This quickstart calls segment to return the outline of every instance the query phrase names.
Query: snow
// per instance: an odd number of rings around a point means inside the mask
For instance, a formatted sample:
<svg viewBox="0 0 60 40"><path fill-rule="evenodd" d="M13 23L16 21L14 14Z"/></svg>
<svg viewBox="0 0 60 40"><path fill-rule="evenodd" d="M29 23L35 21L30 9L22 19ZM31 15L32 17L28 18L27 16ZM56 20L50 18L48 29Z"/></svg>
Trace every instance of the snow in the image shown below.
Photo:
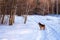
<svg viewBox="0 0 60 40"><path fill-rule="evenodd" d="M5 25L7 24L4 25L0 25L0 40L60 40L60 16L56 16L52 15L54 16L48 15L44 16L38 15L28 15L27 21L25 25L24 22L24 18L21 16L15 16L15 23L11 26L7 25L9 24ZM38 23L39 23L39 22L43 24L45 24L46 27L45 30L40 30Z"/></svg>

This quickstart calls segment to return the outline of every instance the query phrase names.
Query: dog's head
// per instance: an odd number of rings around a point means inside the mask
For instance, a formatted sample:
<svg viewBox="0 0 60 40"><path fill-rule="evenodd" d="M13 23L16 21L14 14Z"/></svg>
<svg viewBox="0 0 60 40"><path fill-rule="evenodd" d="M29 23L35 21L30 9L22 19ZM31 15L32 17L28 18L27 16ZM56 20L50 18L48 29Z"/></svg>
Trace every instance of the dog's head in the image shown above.
<svg viewBox="0 0 60 40"><path fill-rule="evenodd" d="M46 26L44 24L38 23L40 26Z"/></svg>

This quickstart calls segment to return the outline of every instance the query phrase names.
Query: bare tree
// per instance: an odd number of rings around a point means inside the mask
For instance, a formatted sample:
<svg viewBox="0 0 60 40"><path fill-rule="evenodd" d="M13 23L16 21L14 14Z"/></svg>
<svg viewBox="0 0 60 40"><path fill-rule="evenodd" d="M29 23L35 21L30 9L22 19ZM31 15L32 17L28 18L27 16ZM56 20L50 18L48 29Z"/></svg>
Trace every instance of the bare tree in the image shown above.
<svg viewBox="0 0 60 40"><path fill-rule="evenodd" d="M10 8L11 6L10 11L10 16L9 21L9 25L12 25L14 22L14 16L16 11L16 7L17 1L16 0L12 0L11 3L13 4L10 4Z"/></svg>
<svg viewBox="0 0 60 40"><path fill-rule="evenodd" d="M27 6L26 11L26 15L24 15L25 20L24 21L24 25L26 23L28 14L29 10L29 5L27 1L26 3L26 8Z"/></svg>
<svg viewBox="0 0 60 40"><path fill-rule="evenodd" d="M9 15L10 15L9 21L9 25L12 25L14 22L14 16L16 12L15 13L16 7L17 0L2 0L0 4L2 4L0 6L1 8L0 9L1 11L0 16L1 14L0 18L3 19L1 20L1 24L5 23L4 22L4 18L6 14ZM1 18L1 17L2 17L3 18Z"/></svg>
<svg viewBox="0 0 60 40"><path fill-rule="evenodd" d="M3 0L3 2L1 8L2 16L3 14L1 24L5 23L4 22L5 13L6 9L5 11L6 4L5 6L6 2L7 1Z"/></svg>

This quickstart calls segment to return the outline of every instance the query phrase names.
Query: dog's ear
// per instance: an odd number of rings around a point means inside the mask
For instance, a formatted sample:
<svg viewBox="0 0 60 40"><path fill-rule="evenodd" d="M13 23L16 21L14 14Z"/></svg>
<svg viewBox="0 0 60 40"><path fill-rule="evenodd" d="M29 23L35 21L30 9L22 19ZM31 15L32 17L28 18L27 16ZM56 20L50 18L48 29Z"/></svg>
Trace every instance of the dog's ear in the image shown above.
<svg viewBox="0 0 60 40"><path fill-rule="evenodd" d="M40 25L41 25L41 23L37 23Z"/></svg>

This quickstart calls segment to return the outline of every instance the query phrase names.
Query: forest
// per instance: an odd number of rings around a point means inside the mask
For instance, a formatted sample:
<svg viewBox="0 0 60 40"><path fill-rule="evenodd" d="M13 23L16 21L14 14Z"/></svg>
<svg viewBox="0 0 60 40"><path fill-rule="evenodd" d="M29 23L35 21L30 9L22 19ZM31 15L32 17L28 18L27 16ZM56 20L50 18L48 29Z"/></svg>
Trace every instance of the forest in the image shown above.
<svg viewBox="0 0 60 40"><path fill-rule="evenodd" d="M0 0L0 16L1 24L3 24L4 19L5 15L9 15L9 22L10 24L14 23L14 16L17 15L19 16L24 15L36 15L34 14L38 15L42 15L55 14L60 14L60 0ZM27 17L24 16L26 20Z"/></svg>

